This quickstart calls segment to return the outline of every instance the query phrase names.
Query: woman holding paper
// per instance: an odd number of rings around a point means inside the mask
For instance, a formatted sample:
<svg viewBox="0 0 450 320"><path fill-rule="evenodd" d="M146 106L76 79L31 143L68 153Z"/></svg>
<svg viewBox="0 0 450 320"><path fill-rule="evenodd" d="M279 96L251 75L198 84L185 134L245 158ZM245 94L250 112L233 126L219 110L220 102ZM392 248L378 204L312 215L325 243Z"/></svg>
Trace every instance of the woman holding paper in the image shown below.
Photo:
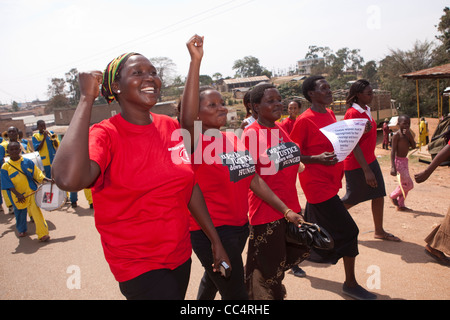
<svg viewBox="0 0 450 320"><path fill-rule="evenodd" d="M338 196L338 192L342 185L343 169L343 163L338 161L331 143L320 129L330 125L336 122L335 114L328 107L333 101L332 92L328 83L323 76L311 76L303 82L303 93L306 99L313 105L297 119L290 138L299 145L302 154L301 160L305 165L305 170L299 174L299 179L307 201L305 212L305 221L316 223L325 228L333 237L335 245L334 249L330 251L318 250L311 250L311 260L336 264L340 258L343 258L345 273L345 281L343 285L343 293L357 299L368 300L376 299L376 295L369 292L359 285L355 276L355 260L359 252L357 240L359 229L342 202Z"/></svg>
<svg viewBox="0 0 450 320"><path fill-rule="evenodd" d="M375 228L374 238L391 241L401 241L398 237L386 232L383 227L384 199L386 195L384 180L380 167L375 155L375 151L377 136L377 125L375 121L372 117L368 105L372 102L373 96L373 89L368 81L362 79L357 81L351 86L347 100L347 104L348 108L346 113L344 119L349 119L362 118L368 120L365 135L364 133L354 151L344 160L344 169L346 181L346 194L342 199L347 209L362 202L372 200L372 212Z"/></svg>

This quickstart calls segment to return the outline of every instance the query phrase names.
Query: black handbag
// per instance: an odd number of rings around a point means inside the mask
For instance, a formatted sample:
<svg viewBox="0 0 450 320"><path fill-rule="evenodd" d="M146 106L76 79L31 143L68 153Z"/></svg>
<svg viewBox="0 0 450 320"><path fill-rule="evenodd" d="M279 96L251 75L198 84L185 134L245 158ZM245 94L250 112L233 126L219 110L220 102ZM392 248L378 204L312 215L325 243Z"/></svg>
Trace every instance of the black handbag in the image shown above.
<svg viewBox="0 0 450 320"><path fill-rule="evenodd" d="M316 224L307 222L304 222L300 225L296 225L292 223L288 223L286 234L286 238L287 242L306 246L309 248L314 248L326 250L330 250L334 248L334 242L332 238L327 231L323 228Z"/></svg>

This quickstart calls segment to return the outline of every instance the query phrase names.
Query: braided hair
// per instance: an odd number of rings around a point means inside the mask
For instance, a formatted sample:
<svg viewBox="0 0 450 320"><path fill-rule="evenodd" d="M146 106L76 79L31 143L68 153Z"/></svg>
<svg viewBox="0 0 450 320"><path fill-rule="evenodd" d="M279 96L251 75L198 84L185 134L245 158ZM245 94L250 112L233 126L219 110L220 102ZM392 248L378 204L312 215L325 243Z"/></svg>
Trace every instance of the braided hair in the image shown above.
<svg viewBox="0 0 450 320"><path fill-rule="evenodd" d="M120 72L125 64L129 57L133 55L140 55L137 53L132 52L130 53L125 53L114 59L108 64L103 74L103 79L102 83L101 92L102 96L106 99L109 104L116 99L116 95L113 91L111 86L114 82L120 78Z"/></svg>
<svg viewBox="0 0 450 320"><path fill-rule="evenodd" d="M350 88L349 93L346 100L346 103L349 107L353 105L353 103L357 103L357 95L358 93L362 93L370 84L367 80L361 79L353 83L351 87Z"/></svg>

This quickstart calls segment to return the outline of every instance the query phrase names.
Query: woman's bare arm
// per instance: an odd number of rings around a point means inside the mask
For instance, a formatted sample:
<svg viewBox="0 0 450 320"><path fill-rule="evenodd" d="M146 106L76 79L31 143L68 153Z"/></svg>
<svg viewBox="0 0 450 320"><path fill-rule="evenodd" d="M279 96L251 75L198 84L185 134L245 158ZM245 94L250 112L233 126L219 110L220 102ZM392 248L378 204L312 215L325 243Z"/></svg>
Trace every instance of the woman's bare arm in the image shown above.
<svg viewBox="0 0 450 320"><path fill-rule="evenodd" d="M96 180L100 173L100 169L97 163L89 159L89 130L91 114L93 104L99 93L99 85L102 80L102 74L99 70L92 72L79 74L79 79L81 98L68 129L59 147L52 165L52 175L56 183L62 190L69 191L77 191L88 187Z"/></svg>

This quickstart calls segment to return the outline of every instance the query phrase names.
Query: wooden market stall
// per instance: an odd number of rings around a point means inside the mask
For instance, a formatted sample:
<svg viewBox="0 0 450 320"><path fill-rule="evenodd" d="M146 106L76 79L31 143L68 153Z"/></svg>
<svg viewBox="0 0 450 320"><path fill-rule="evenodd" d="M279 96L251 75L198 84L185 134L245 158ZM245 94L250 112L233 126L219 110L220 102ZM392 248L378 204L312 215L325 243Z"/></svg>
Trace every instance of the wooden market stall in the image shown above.
<svg viewBox="0 0 450 320"><path fill-rule="evenodd" d="M420 107L419 92L419 80L424 79L435 79L437 83L437 95L438 117L440 117L444 114L443 109L443 103L444 97L440 90L440 80L445 79L450 79L450 64L446 64L439 66L435 67L421 70L401 75L403 77L407 79L415 80L416 82L417 107L419 121L420 123L420 112L419 105ZM450 101L449 103L449 114L450 112Z"/></svg>

